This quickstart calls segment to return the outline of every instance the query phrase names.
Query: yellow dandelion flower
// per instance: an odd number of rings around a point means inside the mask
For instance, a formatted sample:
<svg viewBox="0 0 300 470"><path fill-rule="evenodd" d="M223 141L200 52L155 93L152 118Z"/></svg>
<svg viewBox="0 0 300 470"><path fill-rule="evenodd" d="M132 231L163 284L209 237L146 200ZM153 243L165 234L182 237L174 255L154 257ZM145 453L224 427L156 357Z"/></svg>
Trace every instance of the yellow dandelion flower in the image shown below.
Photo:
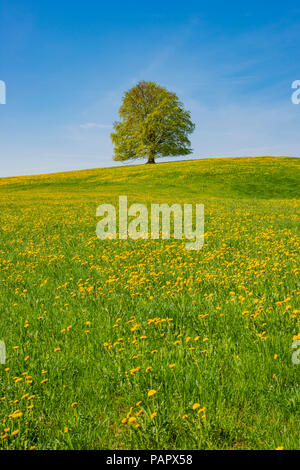
<svg viewBox="0 0 300 470"><path fill-rule="evenodd" d="M206 407L204 407L199 409L198 409L197 413L198 411L198 414L200 414L206 410Z"/></svg>
<svg viewBox="0 0 300 470"><path fill-rule="evenodd" d="M10 413L9 418L17 419L21 417L24 414L18 410L14 411L11 415Z"/></svg>

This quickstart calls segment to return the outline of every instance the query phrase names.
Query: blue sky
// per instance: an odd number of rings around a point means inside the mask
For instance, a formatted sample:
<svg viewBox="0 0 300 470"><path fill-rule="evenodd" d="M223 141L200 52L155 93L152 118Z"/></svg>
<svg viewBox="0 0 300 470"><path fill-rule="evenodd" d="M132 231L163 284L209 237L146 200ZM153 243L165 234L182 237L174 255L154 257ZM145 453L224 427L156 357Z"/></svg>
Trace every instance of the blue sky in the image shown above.
<svg viewBox="0 0 300 470"><path fill-rule="evenodd" d="M117 1L113 2L52 0L0 0L0 80L5 81L7 89L6 105L0 104L0 176L16 175L110 166L115 164L112 160L113 148L110 140L111 124L116 120L123 92L142 80L153 80L175 92L191 112L196 129L192 137L193 158L257 155L282 155L299 156L300 106L291 103L292 82L300 78L300 9L294 1L209 2L193 1Z"/></svg>

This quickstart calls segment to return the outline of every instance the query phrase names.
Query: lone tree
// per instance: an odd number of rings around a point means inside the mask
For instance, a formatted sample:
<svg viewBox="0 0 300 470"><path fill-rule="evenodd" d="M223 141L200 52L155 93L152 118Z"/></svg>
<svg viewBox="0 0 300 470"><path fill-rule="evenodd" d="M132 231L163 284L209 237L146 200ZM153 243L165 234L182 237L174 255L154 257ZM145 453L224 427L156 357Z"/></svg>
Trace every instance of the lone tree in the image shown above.
<svg viewBox="0 0 300 470"><path fill-rule="evenodd" d="M125 93L122 104L119 110L120 121L114 122L114 132L111 133L111 138L114 145L114 160L119 161L125 161L129 159L147 158L147 163L155 163L155 158L160 157L186 155L191 153L190 143L188 135L192 133L195 127L190 118L190 112L184 109L183 105L175 94L170 92L165 88L153 82L140 81L137 85Z"/></svg>

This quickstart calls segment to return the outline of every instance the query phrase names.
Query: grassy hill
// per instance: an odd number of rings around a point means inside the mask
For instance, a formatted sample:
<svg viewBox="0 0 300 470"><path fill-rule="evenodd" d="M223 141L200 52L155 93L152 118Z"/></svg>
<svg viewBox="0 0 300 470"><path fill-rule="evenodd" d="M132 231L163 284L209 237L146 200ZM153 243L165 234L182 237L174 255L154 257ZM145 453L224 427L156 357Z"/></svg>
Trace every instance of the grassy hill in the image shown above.
<svg viewBox="0 0 300 470"><path fill-rule="evenodd" d="M0 191L13 191L26 190L43 192L52 191L91 191L99 193L120 194L131 192L135 195L151 194L155 195L188 197L199 196L229 198L260 198L264 199L275 198L298 198L300 194L299 182L300 166L300 159L288 157L253 157L249 158L236 158L206 159L191 161L164 163L159 163L155 165L148 165L86 170L31 176L4 178L0 178Z"/></svg>
<svg viewBox="0 0 300 470"><path fill-rule="evenodd" d="M299 306L299 159L262 157L203 160L69 172L46 175L0 179L0 339L6 343L6 364L0 364L0 449L252 449L299 448L299 365L292 361L293 342L300 339ZM120 194L128 196L129 202L197 202L205 205L205 237L203 249L196 251L186 250L184 240L99 240L96 235L96 207L105 202L116 203Z"/></svg>

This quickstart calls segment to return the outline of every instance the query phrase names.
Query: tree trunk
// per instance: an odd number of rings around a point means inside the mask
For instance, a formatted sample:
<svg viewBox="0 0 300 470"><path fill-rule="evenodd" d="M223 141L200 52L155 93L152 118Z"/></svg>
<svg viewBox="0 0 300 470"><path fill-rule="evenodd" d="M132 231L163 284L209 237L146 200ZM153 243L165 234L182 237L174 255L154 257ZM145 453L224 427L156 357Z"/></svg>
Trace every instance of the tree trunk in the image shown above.
<svg viewBox="0 0 300 470"><path fill-rule="evenodd" d="M148 159L147 164L154 164L155 162L155 154L151 152L150 152L148 156Z"/></svg>

